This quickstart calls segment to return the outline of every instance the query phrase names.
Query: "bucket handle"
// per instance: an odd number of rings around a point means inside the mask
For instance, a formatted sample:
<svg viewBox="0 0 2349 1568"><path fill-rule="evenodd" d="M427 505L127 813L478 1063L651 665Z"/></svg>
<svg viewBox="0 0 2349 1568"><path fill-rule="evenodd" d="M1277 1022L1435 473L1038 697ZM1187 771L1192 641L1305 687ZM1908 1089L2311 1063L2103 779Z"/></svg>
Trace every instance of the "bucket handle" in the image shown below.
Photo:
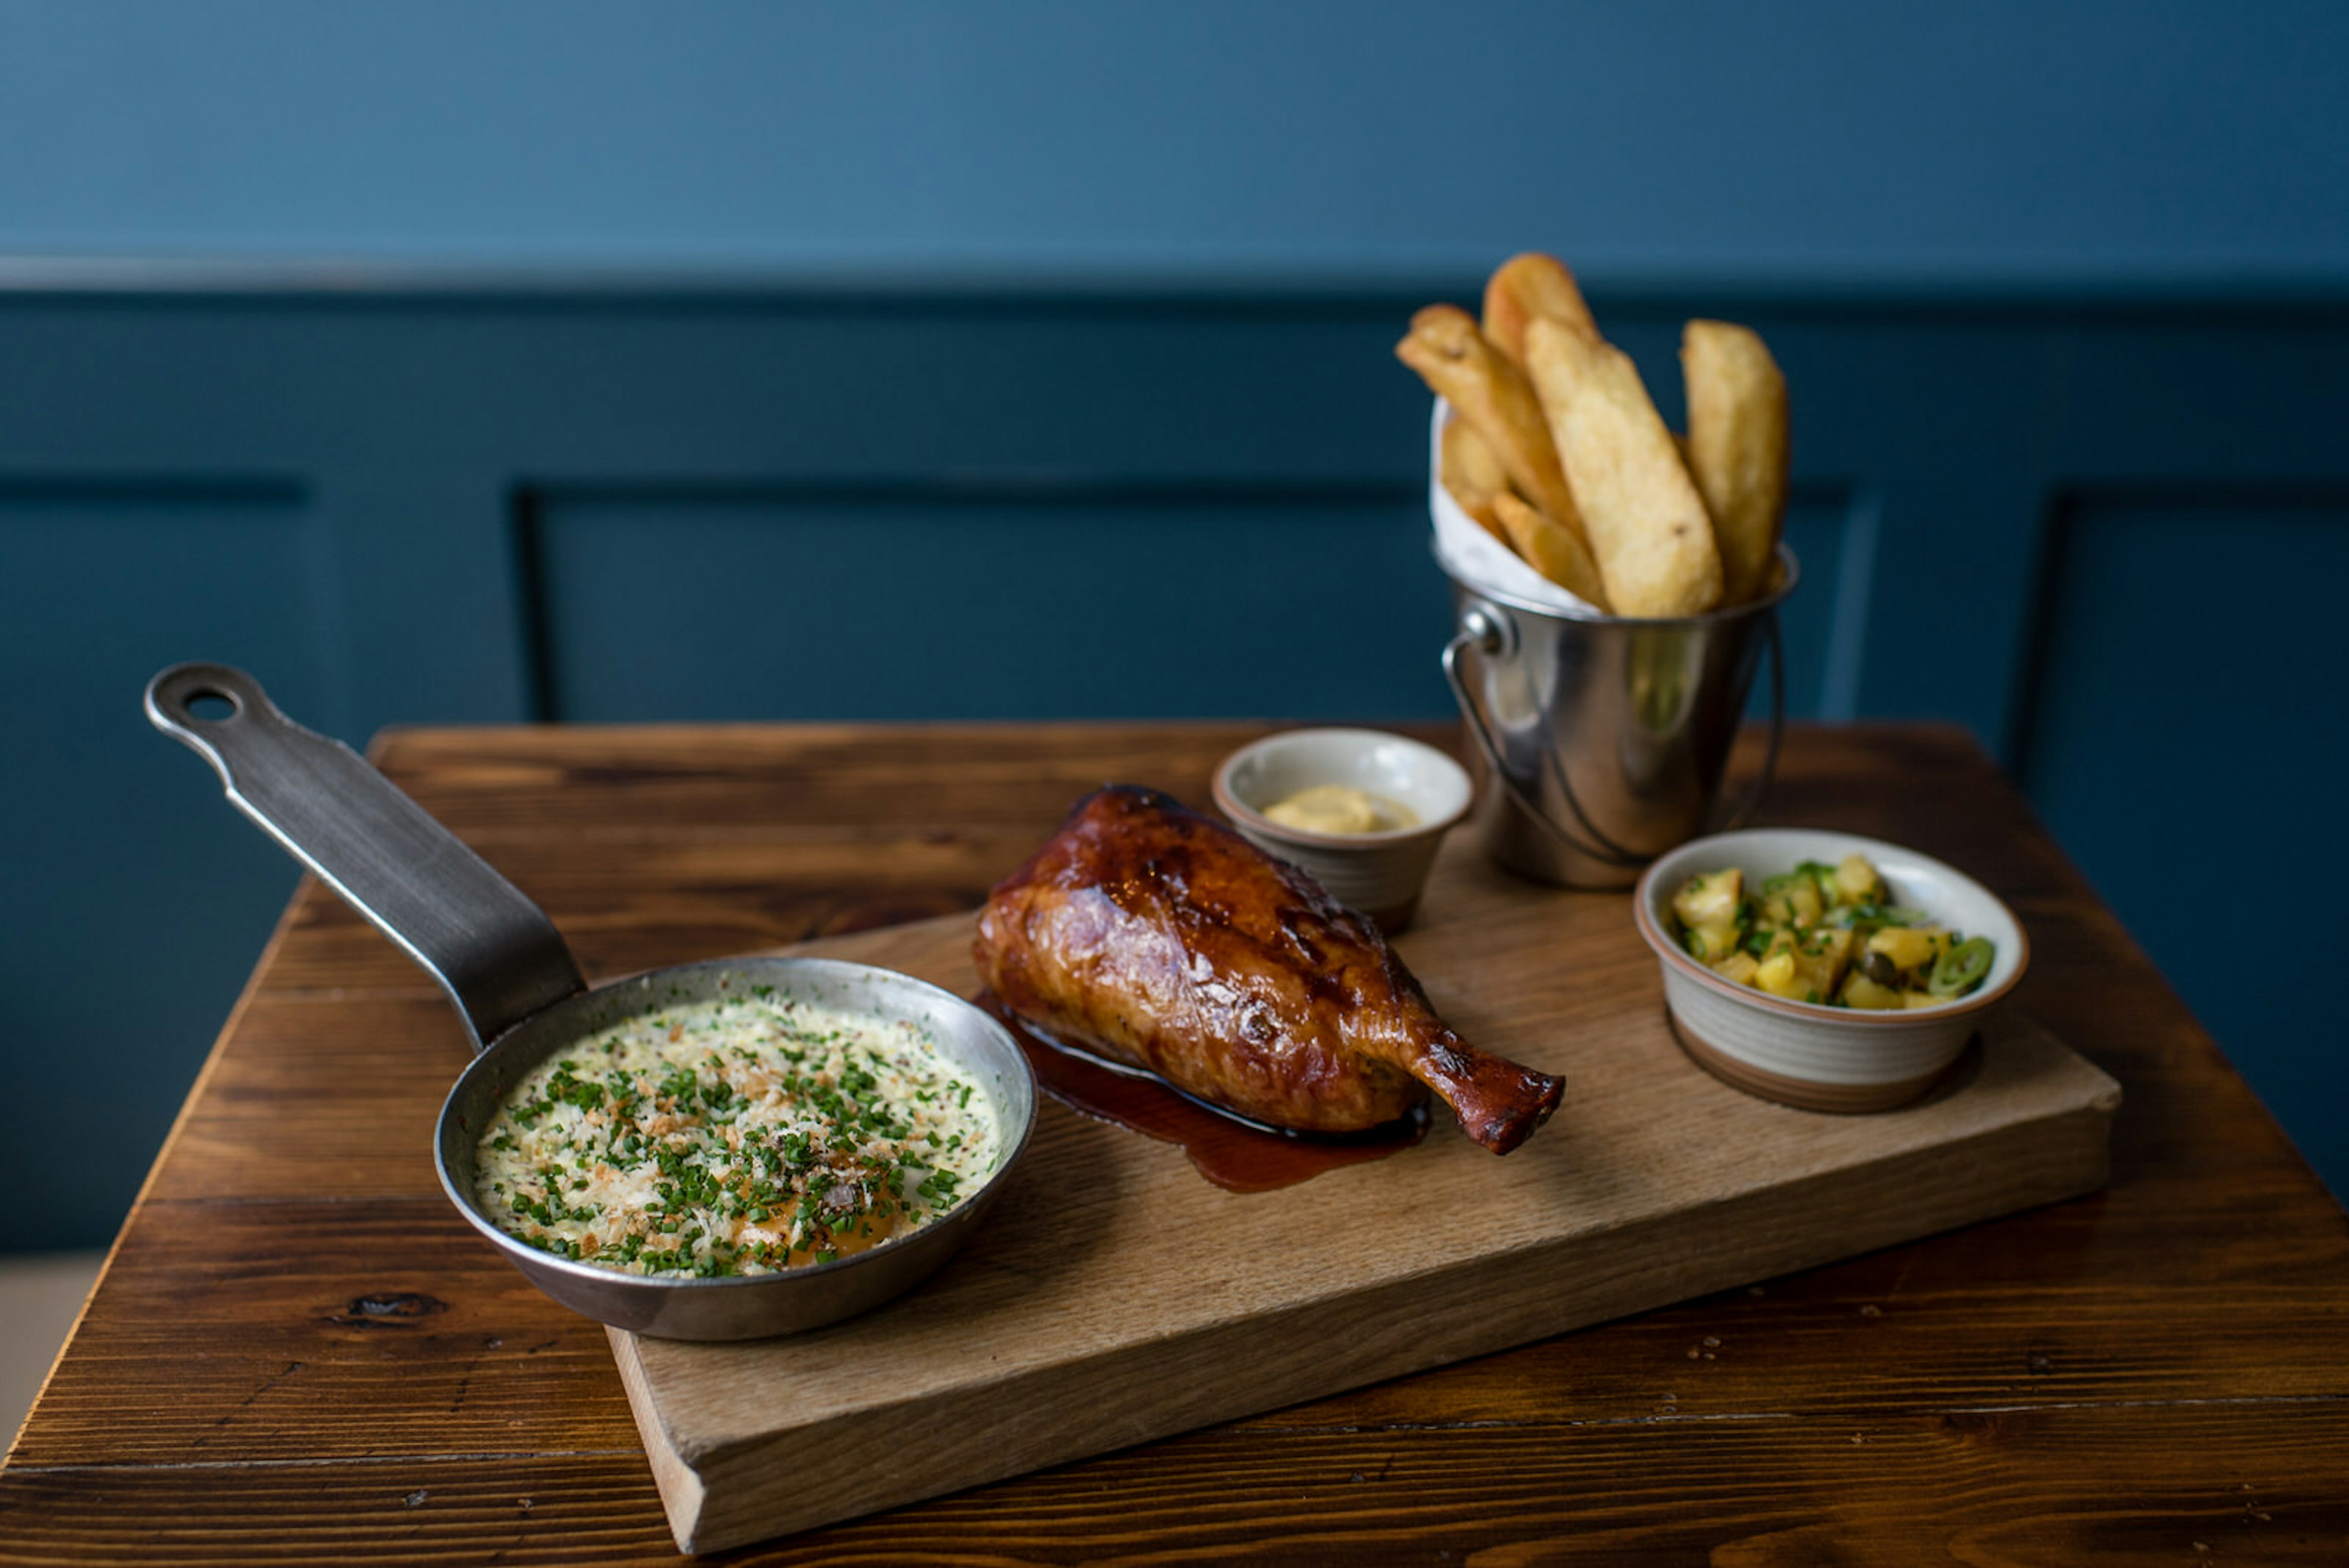
<svg viewBox="0 0 2349 1568"><path fill-rule="evenodd" d="M1489 772L1524 815L1575 852L1604 864L1627 868L1641 867L1656 857L1621 848L1591 826L1562 766L1549 766L1578 823L1603 848L1584 842L1554 822L1527 798L1503 761L1500 749L1460 669L1460 655L1472 647L1486 658L1505 657L1516 649L1516 623L1480 602L1472 602L1462 612L1457 631L1443 651L1442 665L1457 703L1489 766ZM1736 808L1716 831L1734 831L1751 821L1774 778L1783 740L1785 718L1784 657L1775 607L1767 611L1766 645L1771 669L1771 717L1764 764ZM1550 748L1543 748L1545 760L1551 758Z"/></svg>

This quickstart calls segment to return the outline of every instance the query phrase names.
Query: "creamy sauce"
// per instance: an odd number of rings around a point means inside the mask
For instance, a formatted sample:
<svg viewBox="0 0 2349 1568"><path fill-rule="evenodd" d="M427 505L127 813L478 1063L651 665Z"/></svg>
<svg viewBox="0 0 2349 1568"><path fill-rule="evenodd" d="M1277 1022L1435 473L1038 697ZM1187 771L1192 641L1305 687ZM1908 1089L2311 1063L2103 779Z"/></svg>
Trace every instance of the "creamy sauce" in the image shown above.
<svg viewBox="0 0 2349 1568"><path fill-rule="evenodd" d="M541 1250L637 1275L709 1277L760 1274L848 1254L931 1221L977 1188L1000 1160L1001 1137L980 1085L947 1062L919 1028L796 1002L762 985L742 998L676 1004L629 1020L557 1053L517 1085L483 1132L475 1195L480 1210L508 1233Z"/></svg>
<svg viewBox="0 0 2349 1568"><path fill-rule="evenodd" d="M1418 818L1409 807L1354 786L1328 784L1313 786L1288 796L1264 810L1263 815L1274 823L1310 832L1349 835L1402 830L1418 826Z"/></svg>

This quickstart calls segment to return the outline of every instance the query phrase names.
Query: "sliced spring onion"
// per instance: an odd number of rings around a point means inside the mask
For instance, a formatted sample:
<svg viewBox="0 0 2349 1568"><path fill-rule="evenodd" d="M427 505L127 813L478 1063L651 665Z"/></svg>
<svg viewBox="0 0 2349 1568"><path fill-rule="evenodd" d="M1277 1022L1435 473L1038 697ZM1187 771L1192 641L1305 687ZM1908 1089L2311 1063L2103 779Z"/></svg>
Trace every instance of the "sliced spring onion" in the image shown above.
<svg viewBox="0 0 2349 1568"><path fill-rule="evenodd" d="M1989 971L1994 958L1993 945L1986 939L1976 935L1958 944L1941 955L1936 962L1928 983L1929 993L1937 998L1949 999L1963 995L1979 986Z"/></svg>

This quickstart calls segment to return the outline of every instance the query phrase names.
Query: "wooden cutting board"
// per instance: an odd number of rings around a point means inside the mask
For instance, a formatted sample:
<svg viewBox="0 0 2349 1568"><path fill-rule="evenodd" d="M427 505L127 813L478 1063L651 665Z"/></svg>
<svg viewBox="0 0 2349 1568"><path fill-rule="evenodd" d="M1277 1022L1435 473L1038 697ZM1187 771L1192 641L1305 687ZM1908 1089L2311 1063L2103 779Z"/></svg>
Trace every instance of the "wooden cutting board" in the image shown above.
<svg viewBox="0 0 2349 1568"><path fill-rule="evenodd" d="M1627 896L1545 891L1494 870L1457 835L1440 858L1417 925L1396 944L1444 1016L1473 1044L1568 1078L1561 1111L1517 1153L1496 1159L1443 1118L1421 1146L1273 1191L1235 1195L1204 1180L1179 1148L1042 1100L1031 1147L963 1253L920 1288L864 1318L797 1337L736 1345L611 1336L678 1546L699 1552L790 1532L1444 1364L2095 1189L2106 1180L2109 1125L2121 1098L2115 1081L2011 1009L1986 1025L1976 1064L1924 1104L1893 1113L1846 1117L1785 1109L1719 1084L1682 1053L1667 1025L1656 961L1634 931ZM791 949L885 965L972 995L972 916L961 915Z"/></svg>

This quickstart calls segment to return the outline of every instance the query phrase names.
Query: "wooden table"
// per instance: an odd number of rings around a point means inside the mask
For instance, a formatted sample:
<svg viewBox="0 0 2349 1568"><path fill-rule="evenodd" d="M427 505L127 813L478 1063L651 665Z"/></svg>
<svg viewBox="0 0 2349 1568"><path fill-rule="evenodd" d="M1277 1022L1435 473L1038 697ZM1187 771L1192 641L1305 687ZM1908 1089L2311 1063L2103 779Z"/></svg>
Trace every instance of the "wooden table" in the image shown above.
<svg viewBox="0 0 2349 1568"><path fill-rule="evenodd" d="M1939 727L1798 731L1767 816L1894 838L1967 867L2008 898L2032 930L2034 961L2018 1002L2126 1085L2108 1193L1421 1376L737 1553L757 1562L1213 1560L1805 1563L2349 1562L2349 1224L2205 1035L1969 739ZM466 1048L439 991L331 896L306 883L274 938L139 1199L81 1322L0 1474L0 1561L666 1562L676 1556L602 1330L539 1297L447 1208L427 1155L432 1118ZM1214 762L1254 732L1237 725L405 731L378 745L381 765L553 913L592 978L967 909L1094 783L1133 778L1202 801Z"/></svg>

